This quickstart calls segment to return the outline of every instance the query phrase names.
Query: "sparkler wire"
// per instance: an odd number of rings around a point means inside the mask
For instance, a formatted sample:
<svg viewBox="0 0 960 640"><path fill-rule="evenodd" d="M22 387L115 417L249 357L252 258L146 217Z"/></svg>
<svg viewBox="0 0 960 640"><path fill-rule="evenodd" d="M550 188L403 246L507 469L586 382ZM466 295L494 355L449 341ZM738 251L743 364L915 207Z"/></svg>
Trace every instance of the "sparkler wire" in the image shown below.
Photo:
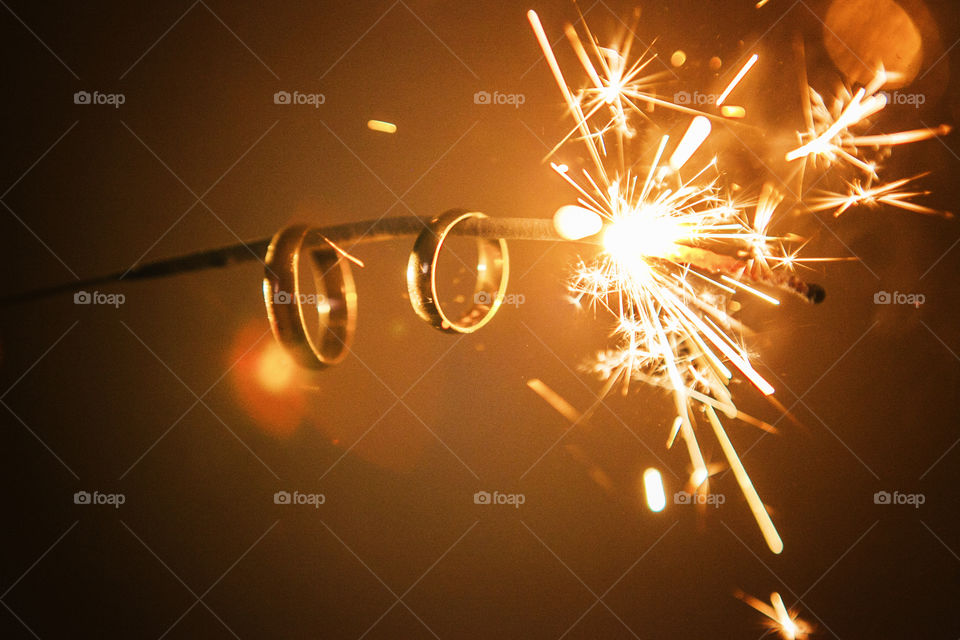
<svg viewBox="0 0 960 640"><path fill-rule="evenodd" d="M206 250L135 266L127 270L14 294L0 298L0 308L37 300L58 294L75 292L96 286L174 276L183 273L228 267L252 261L263 261L273 236L213 249ZM347 247L420 234L429 225L430 219L414 216L378 218L377 219L310 228L302 242L305 248L330 248L330 243ZM559 242L578 242L582 244L600 244L599 238L588 238L576 241L565 239L555 230L550 219L522 218L472 218L457 225L450 231L450 235L492 239Z"/></svg>

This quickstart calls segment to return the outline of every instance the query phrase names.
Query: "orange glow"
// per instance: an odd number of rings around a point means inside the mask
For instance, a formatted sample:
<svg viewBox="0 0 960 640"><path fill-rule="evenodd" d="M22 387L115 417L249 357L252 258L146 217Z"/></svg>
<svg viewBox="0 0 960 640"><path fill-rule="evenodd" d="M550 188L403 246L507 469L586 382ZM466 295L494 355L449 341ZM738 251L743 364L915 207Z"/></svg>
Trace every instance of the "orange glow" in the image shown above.
<svg viewBox="0 0 960 640"><path fill-rule="evenodd" d="M254 322L242 328L236 335L226 367L231 367L230 376L238 402L254 423L265 432L278 437L287 437L293 434L304 421L307 408L306 396L298 381L302 373L282 347L276 343L261 322Z"/></svg>
<svg viewBox="0 0 960 640"><path fill-rule="evenodd" d="M256 371L257 378L261 386L268 391L275 393L279 393L289 388L294 379L296 372L297 366L289 354L278 343L271 341L268 345L258 356Z"/></svg>

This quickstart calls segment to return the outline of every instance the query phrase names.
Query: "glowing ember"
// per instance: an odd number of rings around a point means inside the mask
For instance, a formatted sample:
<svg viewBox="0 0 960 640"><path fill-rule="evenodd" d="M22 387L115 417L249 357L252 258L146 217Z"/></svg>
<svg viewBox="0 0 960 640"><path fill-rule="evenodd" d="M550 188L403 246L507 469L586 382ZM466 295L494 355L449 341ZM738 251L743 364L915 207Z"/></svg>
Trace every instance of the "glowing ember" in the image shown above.
<svg viewBox="0 0 960 640"><path fill-rule="evenodd" d="M652 512L662 512L666 505L666 497L663 485L662 477L659 471L653 468L649 468L644 471L643 480L647 506Z"/></svg>
<svg viewBox="0 0 960 640"><path fill-rule="evenodd" d="M378 120L369 120L366 125L370 130L385 133L392 134L397 131L397 127L395 124Z"/></svg>
<svg viewBox="0 0 960 640"><path fill-rule="evenodd" d="M600 232L603 226L603 222L600 216L586 208L574 205L566 205L557 210L553 219L555 229L564 238L570 240L577 240L591 236Z"/></svg>

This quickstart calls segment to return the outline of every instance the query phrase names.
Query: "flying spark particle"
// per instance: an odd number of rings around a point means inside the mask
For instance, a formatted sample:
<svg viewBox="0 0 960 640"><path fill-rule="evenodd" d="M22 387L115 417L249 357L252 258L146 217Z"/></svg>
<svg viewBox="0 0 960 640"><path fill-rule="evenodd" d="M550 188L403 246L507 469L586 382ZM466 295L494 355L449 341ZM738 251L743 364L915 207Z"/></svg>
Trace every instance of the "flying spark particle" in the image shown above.
<svg viewBox="0 0 960 640"><path fill-rule="evenodd" d="M734 119L740 119L745 117L746 111L743 106L723 105L721 108L721 115L724 117Z"/></svg>
<svg viewBox="0 0 960 640"><path fill-rule="evenodd" d="M737 86L756 63L759 57L758 54L753 54L744 65L722 93L718 98L716 104L720 107L729 95Z"/></svg>
<svg viewBox="0 0 960 640"><path fill-rule="evenodd" d="M647 468L643 474L643 481L647 505L650 510L657 513L663 511L666 505L666 497L661 474L656 468Z"/></svg>
<svg viewBox="0 0 960 640"><path fill-rule="evenodd" d="M378 120L369 120L367 123L368 128L374 131L392 134L397 131L397 127L395 124Z"/></svg>
<svg viewBox="0 0 960 640"><path fill-rule="evenodd" d="M710 134L712 127L710 120L703 116L697 116L691 122L688 128L671 157L669 161L669 166L675 171L679 169L683 166L702 144Z"/></svg>

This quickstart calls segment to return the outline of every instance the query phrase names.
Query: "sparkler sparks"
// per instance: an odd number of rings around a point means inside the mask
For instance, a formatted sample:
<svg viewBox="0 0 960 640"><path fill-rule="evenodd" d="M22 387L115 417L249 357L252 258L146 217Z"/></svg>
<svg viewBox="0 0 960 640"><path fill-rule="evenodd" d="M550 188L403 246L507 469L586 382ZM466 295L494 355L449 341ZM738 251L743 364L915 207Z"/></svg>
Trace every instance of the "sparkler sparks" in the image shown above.
<svg viewBox="0 0 960 640"><path fill-rule="evenodd" d="M924 173L919 175L872 187L869 179L865 185L858 180L849 181L847 193L828 193L824 196L812 199L809 208L812 212L834 209L834 216L838 217L852 207L861 205L874 208L884 204L911 212L925 214L941 215L952 219L953 213L945 212L911 202L911 198L928 195L930 191L899 190L904 186L928 174Z"/></svg>
<svg viewBox="0 0 960 640"><path fill-rule="evenodd" d="M632 62L630 57L635 39L633 35L639 20L639 11L634 12L633 20L620 36L621 44L617 46L602 47L587 27L587 44L582 40L574 27L568 23L565 34L590 81L588 86L575 92L568 87L537 13L531 10L527 15L537 39L569 109L575 120L575 128L556 145L551 154L578 132L586 140L590 141L591 156L598 168L602 163L596 149L604 150L604 135L614 130L620 139L633 137L635 132L630 123L630 115L646 116L640 105L659 106L695 115L701 112L658 97L654 91L656 84L671 74L664 64L662 71L641 75L657 58L648 48ZM597 126L595 117L599 114L602 123Z"/></svg>
<svg viewBox="0 0 960 640"><path fill-rule="evenodd" d="M721 106L730 94L738 85L743 79L749 71L757 62L759 58L758 54L753 54L738 72L733 79L718 98L716 102L717 106Z"/></svg>
<svg viewBox="0 0 960 640"><path fill-rule="evenodd" d="M798 614L787 610L779 593L774 591L771 595L771 605L742 592L736 592L736 596L768 618L767 625L770 629L776 632L785 640L805 640L813 631L812 627L806 622L798 618Z"/></svg>
<svg viewBox="0 0 960 640"><path fill-rule="evenodd" d="M829 103L811 87L807 87L808 99L803 104L806 131L797 132L801 145L785 154L786 161L804 160L805 164L824 170L834 168L851 168L859 175L846 180L846 193L832 193L813 201L812 211L835 209L835 217L852 207L862 205L873 207L884 204L916 213L951 215L911 202L911 198L928 194L924 191L897 191L901 187L926 174L882 184L879 177L879 166L891 153L892 147L926 140L950 133L951 127L947 125L882 134L867 135L863 132L871 126L871 119L887 106L888 98L880 89L892 78L880 67L870 83L854 92L843 84Z"/></svg>
<svg viewBox="0 0 960 640"><path fill-rule="evenodd" d="M660 74L642 75L656 58L648 46L633 62L630 58L637 18L613 46L603 47L587 27L584 41L570 24L564 31L586 76L585 88L569 86L537 14L531 10L527 16L575 125L547 157L555 155L572 139L584 144L590 159L589 169L576 174L565 164L550 163L553 169L576 192L576 203L559 208L553 221L559 234L567 239L601 238L601 248L595 259L581 261L568 285L576 304L611 314L615 346L602 352L586 369L604 379L603 395L618 387L626 394L630 381L649 383L669 391L677 414L666 444L670 448L681 435L692 466L689 487L705 493L710 473L697 439L698 425L709 425L771 552L782 552L782 540L720 420L720 414L773 432L770 426L737 410L728 386L734 375L743 376L768 398L775 390L753 366L731 298L742 291L775 306L780 300L767 292L771 287L796 293L816 303L823 299L823 289L800 280L793 271L800 262L823 260L798 257L804 239L792 234L776 236L769 231L785 198L770 183L764 184L754 203L726 184L716 157L703 161L716 117L659 98L652 92ZM888 105L882 89L891 77L880 67L869 84L854 90L844 85L829 101L810 87L804 105L805 129L797 133L799 145L784 157L821 171L839 170L846 192L826 192L806 203L789 203L809 212L833 210L836 217L853 207L887 205L915 213L941 213L913 201L929 192L908 187L923 175L882 183L878 173L892 146L916 142L949 133L949 126L867 135L873 118ZM694 116L676 145L664 134L644 169L635 169L651 150L630 148L637 138L634 117L651 127L654 105ZM753 53L726 86L715 103L724 119L745 117L744 107L723 104L760 61ZM786 638L805 638L803 629L791 621L776 593L772 616ZM674 66L685 63L674 54Z"/></svg>
<svg viewBox="0 0 960 640"><path fill-rule="evenodd" d="M694 489L710 477L696 437L697 414L707 417L770 549L779 554L784 546L716 413L734 417L738 414L727 386L732 376L728 363L767 396L775 390L753 367L746 349L733 334L740 324L726 310L730 294L739 289L776 304L778 300L743 282L744 278L766 283L783 282L771 266L789 271L788 257L766 232L779 200L769 189L758 202L751 223L747 204L728 195L722 185L715 157L685 177L686 168L707 140L713 128L709 119L697 113L665 163L670 139L664 134L645 174L632 171L627 115L639 112L635 100L661 104L637 87L636 75L647 63L627 64L631 40L614 49L603 49L589 36L603 75L597 72L571 26L566 31L591 84L579 93L568 87L535 11L527 15L583 141L593 162L593 169L575 178L569 170L556 172L578 193L577 204L560 209L555 220L559 229L570 224L571 209L592 214L603 221L602 250L594 261L580 265L569 286L577 301L608 312L614 317L617 348L603 353L591 369L607 380L605 392L620 384L625 393L631 380L649 382L670 390L678 417L669 444L682 434L693 468ZM723 91L724 99L736 88L759 58L754 53Z"/></svg>
<svg viewBox="0 0 960 640"><path fill-rule="evenodd" d="M807 130L797 136L805 143L785 155L787 162L807 157L816 162L821 162L828 166L841 161L845 161L860 169L869 176L876 176L876 164L866 162L859 157L860 149L852 129L869 123L868 119L886 106L886 96L877 93L886 81L886 76L882 72L877 74L872 83L853 94L844 86L828 107L820 94L809 87L809 114L807 118Z"/></svg>
<svg viewBox="0 0 960 640"><path fill-rule="evenodd" d="M809 87L809 101L804 103L806 130L797 135L803 144L787 153L786 160L791 161L803 158L825 167L845 162L860 170L869 177L877 177L877 165L889 152L889 147L916 142L948 134L952 129L947 125L888 134L872 135L858 135L857 131L869 128L870 118L883 110L888 102L887 96L879 90L888 82L888 75L881 67L870 83L855 92L843 85L828 105L820 93Z"/></svg>

